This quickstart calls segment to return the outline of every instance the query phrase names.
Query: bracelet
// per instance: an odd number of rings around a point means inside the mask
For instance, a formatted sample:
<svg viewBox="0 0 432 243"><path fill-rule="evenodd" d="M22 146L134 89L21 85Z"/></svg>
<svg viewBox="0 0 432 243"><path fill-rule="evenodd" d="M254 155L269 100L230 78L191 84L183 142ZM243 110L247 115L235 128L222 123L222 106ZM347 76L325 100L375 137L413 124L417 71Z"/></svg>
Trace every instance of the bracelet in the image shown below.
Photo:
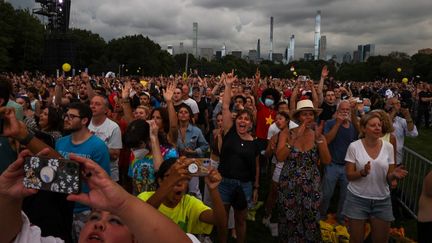
<svg viewBox="0 0 432 243"><path fill-rule="evenodd" d="M34 137L34 134L30 131L28 131L28 134L22 139L17 139L17 140L20 144L25 146L26 144L27 146Z"/></svg>
<svg viewBox="0 0 432 243"><path fill-rule="evenodd" d="M318 144L320 144L324 142L324 140L316 140L315 142Z"/></svg>

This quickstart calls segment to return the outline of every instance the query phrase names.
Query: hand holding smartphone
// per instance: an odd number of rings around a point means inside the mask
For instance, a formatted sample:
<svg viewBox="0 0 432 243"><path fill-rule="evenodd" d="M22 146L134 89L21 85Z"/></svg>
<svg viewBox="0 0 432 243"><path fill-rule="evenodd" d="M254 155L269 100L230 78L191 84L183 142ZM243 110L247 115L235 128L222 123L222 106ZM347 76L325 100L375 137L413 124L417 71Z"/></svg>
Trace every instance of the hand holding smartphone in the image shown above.
<svg viewBox="0 0 432 243"><path fill-rule="evenodd" d="M189 164L187 168L188 172L191 176L196 176L200 177L209 175L211 164L210 159L206 158L189 158L191 159L186 159L187 163Z"/></svg>
<svg viewBox="0 0 432 243"><path fill-rule="evenodd" d="M77 194L81 192L81 187L80 164L74 161L65 159L60 159L44 157L32 156L33 157L26 157L24 166L25 176L23 182L24 186L28 188L43 190L68 194Z"/></svg>

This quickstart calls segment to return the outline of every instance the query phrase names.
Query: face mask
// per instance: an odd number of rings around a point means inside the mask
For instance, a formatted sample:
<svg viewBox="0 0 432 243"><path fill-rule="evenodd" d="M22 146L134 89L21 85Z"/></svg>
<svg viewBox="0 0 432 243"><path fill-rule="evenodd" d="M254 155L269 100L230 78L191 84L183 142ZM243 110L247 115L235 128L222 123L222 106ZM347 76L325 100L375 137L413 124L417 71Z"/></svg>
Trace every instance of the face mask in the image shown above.
<svg viewBox="0 0 432 243"><path fill-rule="evenodd" d="M370 111L370 106L364 106L364 112L367 113Z"/></svg>
<svg viewBox="0 0 432 243"><path fill-rule="evenodd" d="M141 148L141 149L132 150L133 155L134 153L134 158L138 160L143 159L149 152L149 150L145 148Z"/></svg>
<svg viewBox="0 0 432 243"><path fill-rule="evenodd" d="M272 106L274 103L275 102L271 99L266 98L265 101L265 105L268 107Z"/></svg>

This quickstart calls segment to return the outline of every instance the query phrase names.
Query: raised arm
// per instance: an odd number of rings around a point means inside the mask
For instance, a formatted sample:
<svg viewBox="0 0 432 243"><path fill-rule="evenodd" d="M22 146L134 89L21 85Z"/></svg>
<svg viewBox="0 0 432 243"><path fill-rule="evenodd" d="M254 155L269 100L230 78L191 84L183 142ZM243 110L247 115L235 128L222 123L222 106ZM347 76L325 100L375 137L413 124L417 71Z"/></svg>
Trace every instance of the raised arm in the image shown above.
<svg viewBox="0 0 432 243"><path fill-rule="evenodd" d="M256 98L258 94L258 88L260 81L261 78L259 69L257 68L255 76L255 82L253 84L252 89L252 93ZM258 102L258 99L255 101Z"/></svg>
<svg viewBox="0 0 432 243"><path fill-rule="evenodd" d="M176 82L172 82L174 83L168 83L166 90L167 91L163 91L163 96L166 103L169 117L169 122L170 126L168 136L168 140L171 144L176 145L178 136L178 120L176 112L173 104L172 99L173 94L176 87Z"/></svg>
<svg viewBox="0 0 432 243"><path fill-rule="evenodd" d="M289 109L290 111L294 111L296 108L298 92L299 92L299 87L298 83L300 82L295 82L294 88L290 98L290 105Z"/></svg>
<svg viewBox="0 0 432 243"><path fill-rule="evenodd" d="M327 77L329 72L327 66L322 67L321 76L319 83L318 84L317 96L318 94L318 101L319 105L321 105L324 99L323 98L323 90L324 82Z"/></svg>
<svg viewBox="0 0 432 243"><path fill-rule="evenodd" d="M156 172L160 169L159 168L163 161L163 158L161 153L159 140L158 137L158 133L159 129L154 120L150 120L146 122L150 123L149 124L150 130L150 140L153 158L153 163L154 169Z"/></svg>
<svg viewBox="0 0 432 243"><path fill-rule="evenodd" d="M19 154L18 159L7 168L0 176L0 227L1 231L0 236L0 242L13 242L14 238L20 233L23 222L21 216L21 211L22 199L26 196L36 193L36 190L31 189L27 189L23 186L24 168L24 157L30 155L30 151L26 150Z"/></svg>
<svg viewBox="0 0 432 243"><path fill-rule="evenodd" d="M83 174L88 175L85 179L90 190L89 193L72 194L67 197L68 200L79 202L98 209L108 211L118 216L134 235L137 242L191 242L186 235L178 226L147 203L143 203L140 199L128 193L118 184L111 180L107 173L97 164L91 160L71 154L70 158L78 162L82 165Z"/></svg>
<svg viewBox="0 0 432 243"><path fill-rule="evenodd" d="M315 108L318 108L320 104L319 102L319 98L317 94L316 90L314 86L314 82L312 80L308 80L308 86L309 86L312 93L312 101Z"/></svg>
<svg viewBox="0 0 432 243"><path fill-rule="evenodd" d="M95 93L91 84L89 75L85 72L82 72L81 75L82 80L85 82L86 86L86 87L88 98L90 101L95 95Z"/></svg>
<svg viewBox="0 0 432 243"><path fill-rule="evenodd" d="M229 131L233 124L232 116L229 108L231 101L231 99L232 85L236 78L233 71L225 76L224 72L221 77L222 78L223 77L225 83L225 87L224 94L222 102L222 107L223 127L224 135Z"/></svg>
<svg viewBox="0 0 432 243"><path fill-rule="evenodd" d="M129 96L131 88L132 88L130 81L126 81L126 82L122 90L122 97L121 102L120 100L122 106L125 120L129 123L134 120L134 118L132 108L130 104Z"/></svg>

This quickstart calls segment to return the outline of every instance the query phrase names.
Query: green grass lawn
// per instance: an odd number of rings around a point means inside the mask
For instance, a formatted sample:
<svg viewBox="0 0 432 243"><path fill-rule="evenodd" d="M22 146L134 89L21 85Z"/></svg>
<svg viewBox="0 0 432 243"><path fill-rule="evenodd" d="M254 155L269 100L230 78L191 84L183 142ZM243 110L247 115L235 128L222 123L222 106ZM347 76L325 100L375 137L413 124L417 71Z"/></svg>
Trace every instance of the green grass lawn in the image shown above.
<svg viewBox="0 0 432 243"><path fill-rule="evenodd" d="M247 242L277 242L277 238L271 236L269 229L265 227L262 223L262 218L264 214L264 210L262 206L257 212L256 217L256 221L252 222L253 221L247 221ZM406 138L405 145L409 148L415 151L430 160L432 160L432 129L419 129L419 136L415 138ZM392 227L404 227L406 232L407 237L412 239L416 239L417 230L416 227L416 220L410 218L407 213L402 212L400 217L392 225ZM266 197L268 192L268 185L270 178L266 177L267 178L262 178L261 183L259 200L265 202ZM336 210L337 205L337 201L334 199L330 210ZM277 221L277 215L274 214L273 221ZM228 242L235 242L234 238L230 238Z"/></svg>

